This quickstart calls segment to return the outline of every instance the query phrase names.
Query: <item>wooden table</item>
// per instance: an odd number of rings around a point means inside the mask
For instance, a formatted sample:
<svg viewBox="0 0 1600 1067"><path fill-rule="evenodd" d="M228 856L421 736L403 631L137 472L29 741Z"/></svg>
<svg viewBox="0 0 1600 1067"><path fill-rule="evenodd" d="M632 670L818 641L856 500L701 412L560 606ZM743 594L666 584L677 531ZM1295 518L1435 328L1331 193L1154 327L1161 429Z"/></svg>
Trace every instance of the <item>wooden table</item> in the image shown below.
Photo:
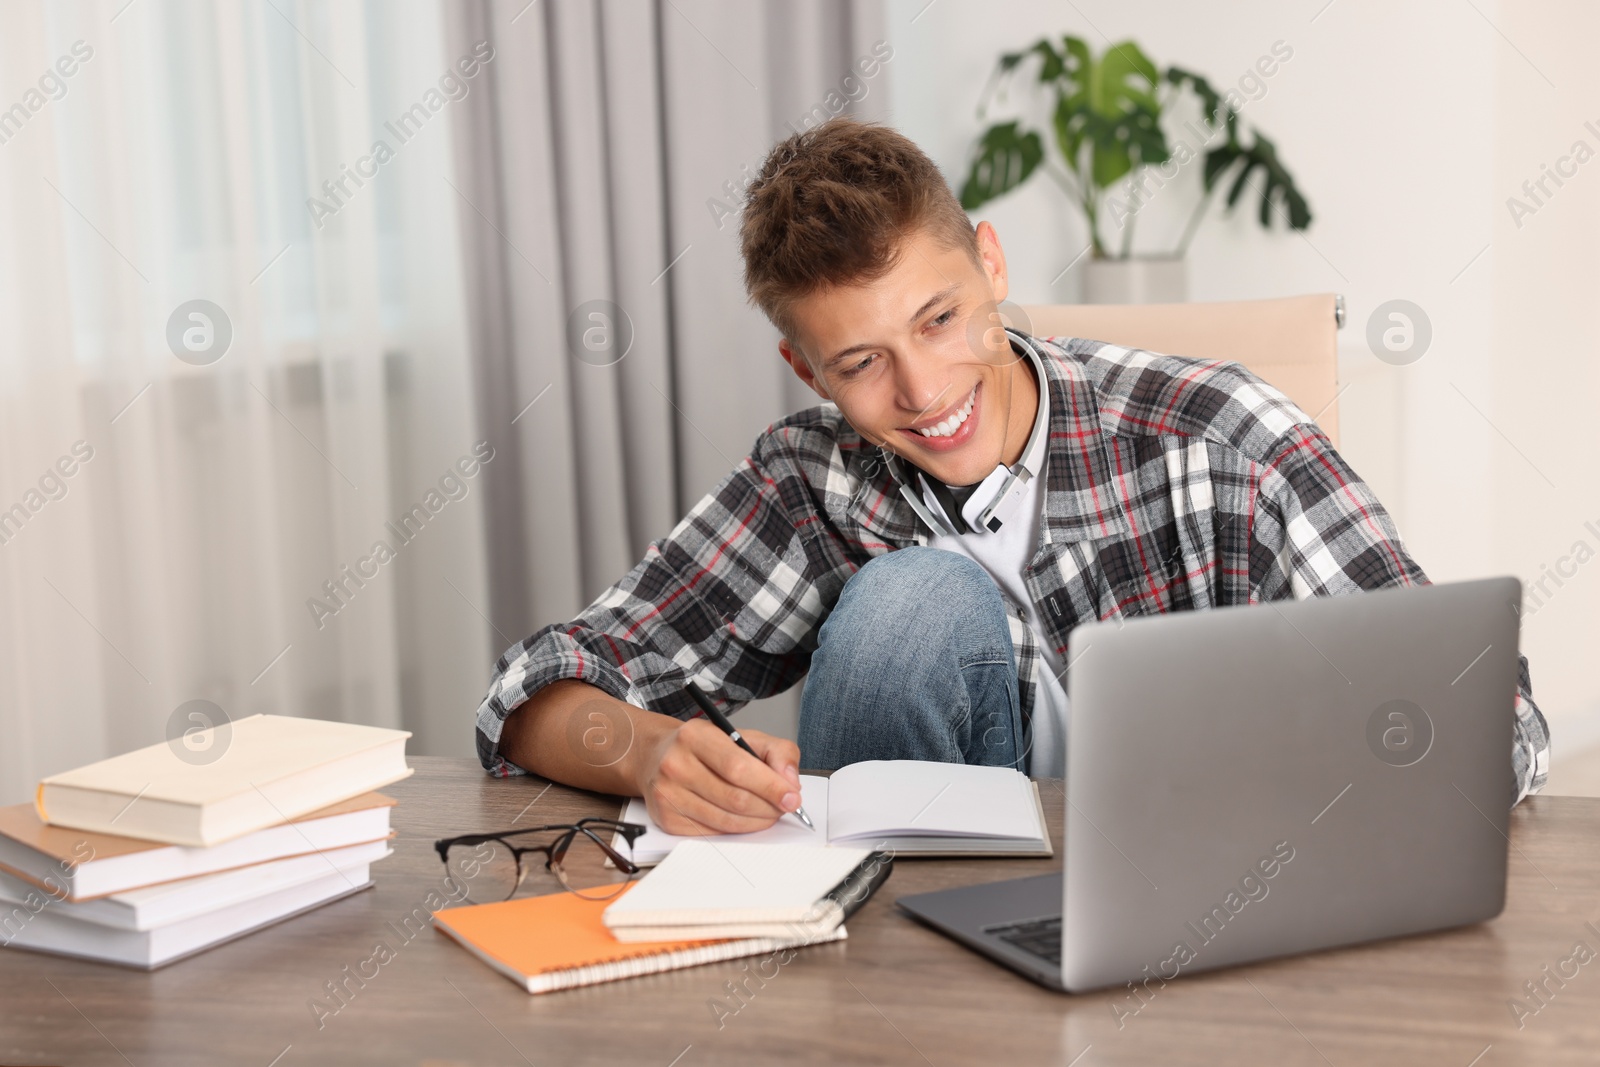
<svg viewBox="0 0 1600 1067"><path fill-rule="evenodd" d="M1576 970L1519 1029L1507 1000L1527 997L1523 984L1555 970L1581 940L1599 954L1600 873L1600 799L1532 797L1513 812L1508 904L1500 918L1470 928L1177 979L1118 1027L1110 992L1070 996L1047 992L903 917L891 905L900 894L1048 871L1059 864L1061 784L1042 784L1059 857L1053 860L899 860L888 884L850 921L848 941L806 948L741 1001L729 998L725 983L749 974L740 960L543 996L529 996L431 928L402 943L390 927L441 886L443 871L430 842L450 834L616 812L616 800L549 785L541 779L491 780L470 760L412 757L417 774L388 790L397 798L395 856L373 867L377 887L151 974L11 950L0 950L0 1064L268 1065L335 1064L618 1064L690 1067L706 1064L953 1064L996 1061L1091 1066L1110 1063L1415 1064L1469 1066L1600 1062L1600 955ZM319 1026L310 1002L369 956L380 939L395 947L394 957Z"/></svg>

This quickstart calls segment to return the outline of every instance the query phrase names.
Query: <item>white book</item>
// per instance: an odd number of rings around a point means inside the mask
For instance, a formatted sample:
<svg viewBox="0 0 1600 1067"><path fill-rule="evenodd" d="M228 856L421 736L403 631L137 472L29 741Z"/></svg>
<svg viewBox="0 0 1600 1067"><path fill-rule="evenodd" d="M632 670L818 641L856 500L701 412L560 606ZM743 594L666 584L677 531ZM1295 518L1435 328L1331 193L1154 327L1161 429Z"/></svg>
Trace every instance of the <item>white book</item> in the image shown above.
<svg viewBox="0 0 1600 1067"><path fill-rule="evenodd" d="M898 855L951 856L998 854L1017 856L1050 856L1052 848L1036 783L1012 768L903 760L859 762L837 770L830 777L800 775L802 804L816 829L809 829L788 813L766 830L743 834L704 835L700 840L824 846L846 845L893 852ZM666 833L653 822L641 797L632 799L621 816L624 821L645 824L649 829L634 842L634 862L647 866L658 863L680 843L694 838Z"/></svg>
<svg viewBox="0 0 1600 1067"><path fill-rule="evenodd" d="M0 871L19 877L55 897L76 901L90 900L131 889L357 844L390 839L390 811L396 801L380 793L368 793L212 847L171 845L119 836L72 830L43 823L30 803L0 807Z"/></svg>
<svg viewBox="0 0 1600 1067"><path fill-rule="evenodd" d="M121 930L60 915L54 906L47 906L30 916L15 933L0 928L0 946L103 961L150 971L372 886L368 866L361 863L345 870L330 872L257 898L240 902L185 920L144 931Z"/></svg>
<svg viewBox="0 0 1600 1067"><path fill-rule="evenodd" d="M235 904L246 902L336 871L378 861L393 853L387 841L377 841L287 858L246 867L127 891L83 903L55 899L27 882L0 872L0 938L4 937L5 920L16 921L16 905L28 910L50 908L58 915L116 929L142 931L172 924Z"/></svg>
<svg viewBox="0 0 1600 1067"><path fill-rule="evenodd" d="M348 723L272 715L255 715L202 731L215 737L195 739L199 748L221 747L222 755L209 763L193 763L165 741L43 779L34 802L40 818L53 825L181 845L212 846L408 777L403 751L410 732Z"/></svg>

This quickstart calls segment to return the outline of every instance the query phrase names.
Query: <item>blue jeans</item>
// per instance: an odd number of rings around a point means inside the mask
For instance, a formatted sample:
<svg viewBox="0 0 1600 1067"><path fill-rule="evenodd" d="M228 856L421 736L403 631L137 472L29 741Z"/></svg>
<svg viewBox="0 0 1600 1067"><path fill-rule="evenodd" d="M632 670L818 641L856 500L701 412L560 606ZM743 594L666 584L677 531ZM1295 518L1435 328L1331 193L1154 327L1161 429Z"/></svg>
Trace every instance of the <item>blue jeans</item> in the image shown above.
<svg viewBox="0 0 1600 1067"><path fill-rule="evenodd" d="M802 696L798 738L803 768L834 769L863 760L905 759L1025 767L1015 660L1004 603L992 577L977 563L953 552L913 545L873 559L848 580L832 613L823 623Z"/></svg>

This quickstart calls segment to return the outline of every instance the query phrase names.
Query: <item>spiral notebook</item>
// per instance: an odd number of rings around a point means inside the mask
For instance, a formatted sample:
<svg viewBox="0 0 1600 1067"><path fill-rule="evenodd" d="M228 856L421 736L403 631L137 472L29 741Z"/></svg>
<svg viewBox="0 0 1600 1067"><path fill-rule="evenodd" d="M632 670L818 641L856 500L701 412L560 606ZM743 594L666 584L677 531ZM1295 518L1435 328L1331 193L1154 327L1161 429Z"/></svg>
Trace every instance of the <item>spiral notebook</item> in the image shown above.
<svg viewBox="0 0 1600 1067"><path fill-rule="evenodd" d="M815 938L755 938L619 943L602 922L602 912L618 899L591 901L566 891L557 894L447 909L433 913L436 927L492 968L534 995L716 962L846 938L844 926ZM638 887L636 882L622 892Z"/></svg>
<svg viewBox="0 0 1600 1067"><path fill-rule="evenodd" d="M618 941L635 942L676 938L783 937L818 938L839 926L872 895L892 871L893 860L889 853L839 847L711 842L693 839L680 844L628 894L605 909L602 920Z"/></svg>

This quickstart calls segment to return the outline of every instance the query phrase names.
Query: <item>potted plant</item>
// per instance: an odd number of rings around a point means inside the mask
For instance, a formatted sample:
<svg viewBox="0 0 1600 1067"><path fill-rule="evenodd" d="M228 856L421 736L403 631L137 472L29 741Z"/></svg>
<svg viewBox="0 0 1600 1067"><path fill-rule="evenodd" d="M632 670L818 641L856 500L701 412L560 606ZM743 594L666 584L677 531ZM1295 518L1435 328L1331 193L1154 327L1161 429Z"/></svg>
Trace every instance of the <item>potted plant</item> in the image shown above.
<svg viewBox="0 0 1600 1067"><path fill-rule="evenodd" d="M1034 87L1053 97L1050 116L1051 138L1065 171L1048 161L1045 137L1018 118L992 124L976 139L960 202L970 211L1017 188L1040 169L1056 180L1086 218L1092 256L1085 269L1084 300L1089 303L1176 302L1186 299L1185 252L1218 184L1231 172L1236 172L1225 201L1229 212L1250 185L1259 193L1259 223L1270 230L1276 198L1291 230L1304 230L1312 220L1311 210L1270 140L1252 128L1248 146L1241 137L1238 111L1200 75L1174 66L1161 72L1131 40L1112 45L1098 58L1082 39L1066 34L1059 47L1043 38L1025 51L1003 54L977 109L981 121L992 98L1015 78L1029 57L1040 59ZM1175 155L1161 126L1162 115L1185 90L1192 91L1202 103L1205 144L1223 132L1223 142L1203 153L1203 193L1171 254L1133 254L1134 219L1146 198L1145 185L1156 178L1158 188L1197 155L1184 141ZM1103 237L1102 225L1109 222L1122 231L1116 248ZM1126 203L1111 193L1126 178L1132 187ZM1250 181L1259 169L1263 185Z"/></svg>

